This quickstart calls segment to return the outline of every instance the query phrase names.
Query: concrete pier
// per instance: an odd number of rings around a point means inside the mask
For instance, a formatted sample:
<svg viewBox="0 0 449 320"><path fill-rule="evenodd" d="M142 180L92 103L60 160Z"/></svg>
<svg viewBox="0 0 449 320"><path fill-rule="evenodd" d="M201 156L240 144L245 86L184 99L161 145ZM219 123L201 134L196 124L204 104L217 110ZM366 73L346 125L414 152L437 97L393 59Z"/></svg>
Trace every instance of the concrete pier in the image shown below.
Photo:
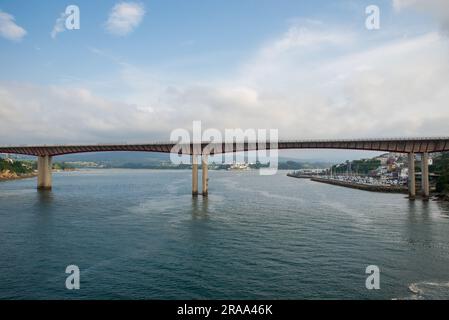
<svg viewBox="0 0 449 320"><path fill-rule="evenodd" d="M38 159L38 177L37 188L39 189L46 190L50 190L52 187L52 157L50 156L39 156Z"/></svg>
<svg viewBox="0 0 449 320"><path fill-rule="evenodd" d="M207 197L208 195L208 157L207 155L203 155L202 158L202 195Z"/></svg>
<svg viewBox="0 0 449 320"><path fill-rule="evenodd" d="M192 196L198 196L198 159L197 155L192 155Z"/></svg>
<svg viewBox="0 0 449 320"><path fill-rule="evenodd" d="M422 195L424 200L428 200L429 196L429 171L428 167L429 159L428 153L423 153L421 158L421 163L422 183Z"/></svg>
<svg viewBox="0 0 449 320"><path fill-rule="evenodd" d="M415 167L415 155L413 152L409 152L411 153L408 153L408 185L409 199L413 201L416 197L416 188Z"/></svg>

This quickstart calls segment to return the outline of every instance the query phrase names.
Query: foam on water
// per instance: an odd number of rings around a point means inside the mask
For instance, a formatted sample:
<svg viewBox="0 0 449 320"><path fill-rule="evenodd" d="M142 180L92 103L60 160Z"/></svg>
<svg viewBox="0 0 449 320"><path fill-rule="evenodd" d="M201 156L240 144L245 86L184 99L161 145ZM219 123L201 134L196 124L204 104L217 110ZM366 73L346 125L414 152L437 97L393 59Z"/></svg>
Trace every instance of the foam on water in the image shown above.
<svg viewBox="0 0 449 320"><path fill-rule="evenodd" d="M399 298L396 300L447 300L449 297L449 282L443 281L439 282L429 281L422 281L420 282L412 283L408 286L408 290L411 294L411 295Z"/></svg>

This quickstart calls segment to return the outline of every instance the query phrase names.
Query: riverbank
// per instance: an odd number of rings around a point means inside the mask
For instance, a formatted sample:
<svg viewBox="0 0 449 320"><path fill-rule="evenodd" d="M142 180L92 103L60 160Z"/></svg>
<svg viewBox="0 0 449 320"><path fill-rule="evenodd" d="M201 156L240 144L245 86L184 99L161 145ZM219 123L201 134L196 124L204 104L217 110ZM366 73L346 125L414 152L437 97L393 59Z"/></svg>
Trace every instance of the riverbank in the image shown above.
<svg viewBox="0 0 449 320"><path fill-rule="evenodd" d="M0 181L7 181L23 179L27 179L37 177L38 173L35 171L28 173L19 174L15 172L11 172L10 170L5 170L0 172ZM58 169L53 169L52 172L54 173L78 171L75 169L71 168L69 169L62 169L64 170Z"/></svg>
<svg viewBox="0 0 449 320"><path fill-rule="evenodd" d="M0 171L0 181L7 181L12 180L25 179L32 178L37 176L37 172L33 172L24 174L18 174L14 172L8 171L10 170Z"/></svg>
<svg viewBox="0 0 449 320"><path fill-rule="evenodd" d="M435 197L437 200L449 202L449 193L439 193L435 195Z"/></svg>

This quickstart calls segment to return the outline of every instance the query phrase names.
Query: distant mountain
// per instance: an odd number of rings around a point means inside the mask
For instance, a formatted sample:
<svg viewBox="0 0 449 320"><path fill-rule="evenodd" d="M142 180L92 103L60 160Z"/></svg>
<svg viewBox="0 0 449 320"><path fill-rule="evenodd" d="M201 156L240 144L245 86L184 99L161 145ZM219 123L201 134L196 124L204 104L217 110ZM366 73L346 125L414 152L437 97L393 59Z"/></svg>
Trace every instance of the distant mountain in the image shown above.
<svg viewBox="0 0 449 320"><path fill-rule="evenodd" d="M298 163L309 164L315 164L320 165L316 168L325 167L329 167L334 163L331 161L324 161L321 159L304 159L292 157L287 157L279 156L278 161L280 163L294 162Z"/></svg>
<svg viewBox="0 0 449 320"><path fill-rule="evenodd" d="M55 157L54 162L93 162L111 167L136 166L150 166L159 165L160 163L170 161L170 155L163 153L137 152L98 152L94 153L69 154Z"/></svg>
<svg viewBox="0 0 449 320"><path fill-rule="evenodd" d="M170 161L170 154L163 153L143 152L98 152L94 153L88 153L70 154L54 157L53 162L92 162L103 165L107 167L152 167L157 166L162 163L166 163ZM281 157L278 158L279 168L284 169L319 168L323 168L330 167L331 163L323 161L307 159L300 159L292 157ZM35 157L29 156L17 155L17 159L35 160ZM186 162L188 161L188 157L186 157Z"/></svg>

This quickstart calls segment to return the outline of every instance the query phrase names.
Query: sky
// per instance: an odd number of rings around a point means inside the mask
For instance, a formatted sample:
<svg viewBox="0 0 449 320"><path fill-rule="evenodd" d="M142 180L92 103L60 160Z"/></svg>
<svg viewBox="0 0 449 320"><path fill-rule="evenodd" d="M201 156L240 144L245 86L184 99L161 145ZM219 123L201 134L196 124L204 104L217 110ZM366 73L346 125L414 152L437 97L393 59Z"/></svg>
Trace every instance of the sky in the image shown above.
<svg viewBox="0 0 449 320"><path fill-rule="evenodd" d="M255 0L123 1L101 0L48 1L0 0L0 145L76 143L139 143L169 139L171 131L178 128L192 129L192 121L201 120L203 128L278 129L280 139L316 139L439 136L449 136L449 6L446 0L323 1ZM67 30L65 8L76 4L80 13L80 29ZM368 15L365 11L370 4L380 8L380 29L370 30L364 25Z"/></svg>

